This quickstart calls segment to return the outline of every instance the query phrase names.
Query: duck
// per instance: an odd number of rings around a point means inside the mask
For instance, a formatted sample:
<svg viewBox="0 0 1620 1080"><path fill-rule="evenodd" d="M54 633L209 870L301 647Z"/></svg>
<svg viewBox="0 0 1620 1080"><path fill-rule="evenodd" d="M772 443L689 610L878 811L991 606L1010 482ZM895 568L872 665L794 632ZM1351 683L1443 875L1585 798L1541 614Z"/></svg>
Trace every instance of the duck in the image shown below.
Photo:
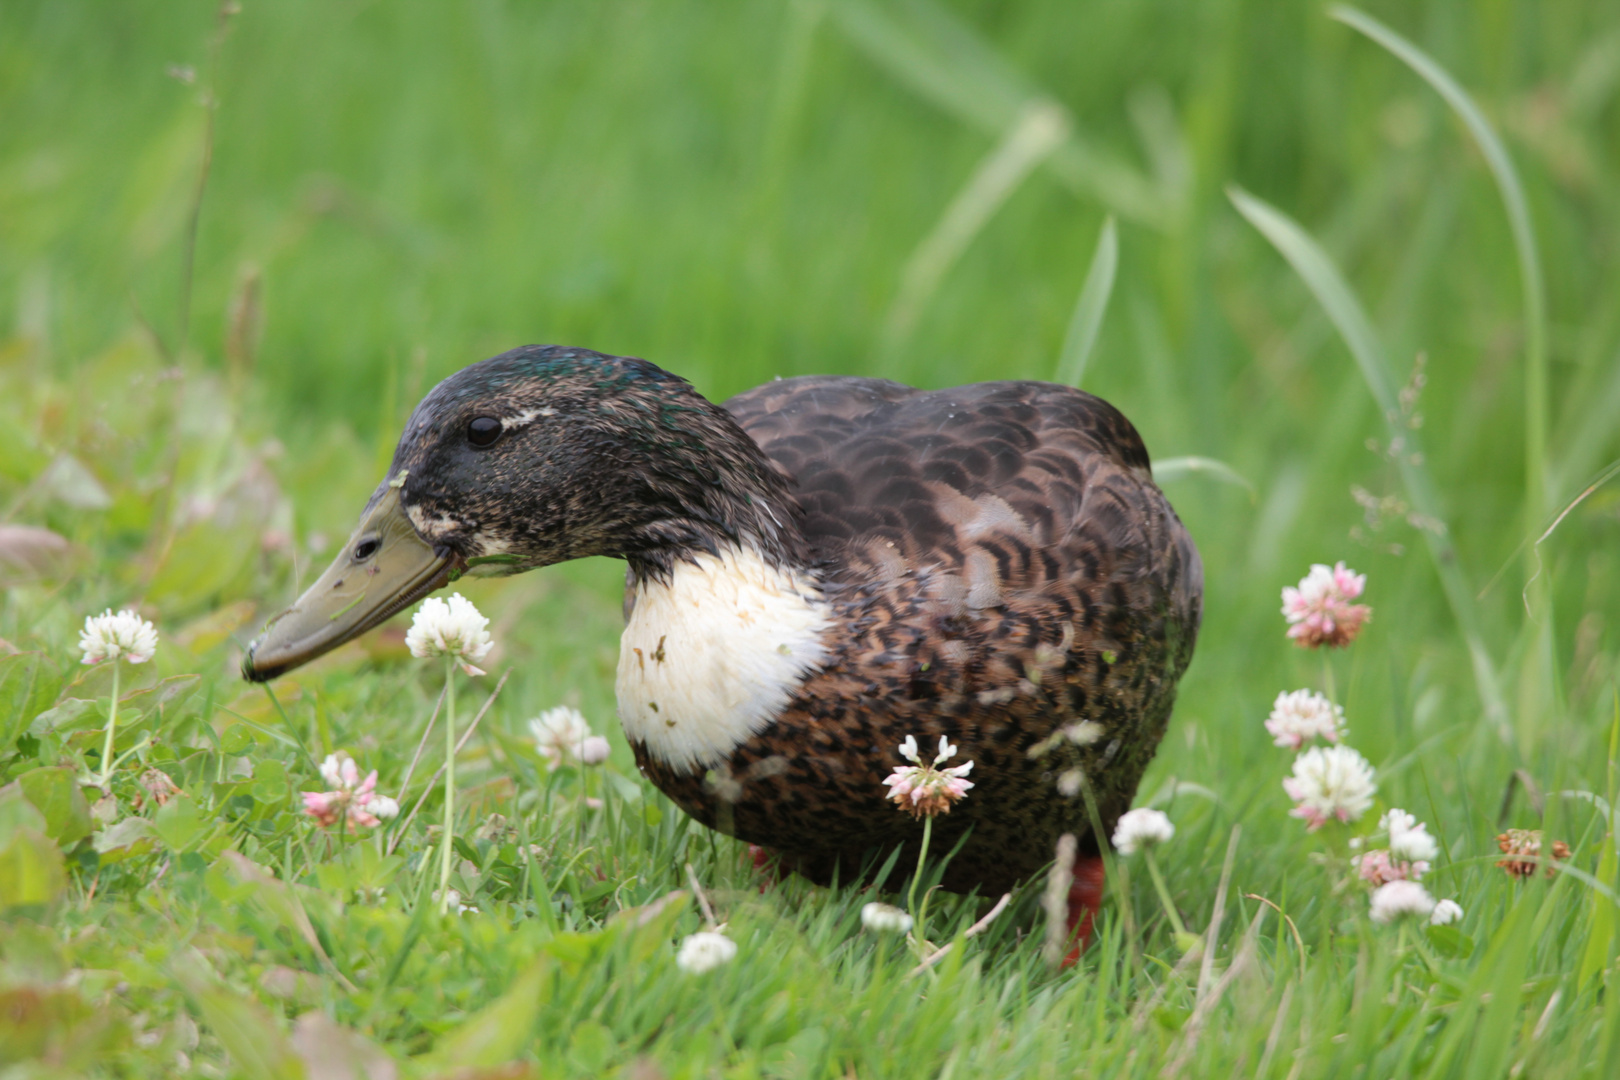
<svg viewBox="0 0 1620 1080"><path fill-rule="evenodd" d="M931 820L933 853L950 852L940 883L946 890L995 896L1050 868L1061 836L1075 837L1069 930L1083 945L1103 895L1103 848L1162 739L1201 624L1203 571L1195 543L1153 478L1149 454L1132 422L1100 397L1049 381L1003 380L932 390L856 375L783 377L715 405L682 378L647 361L557 345L518 348L458 370L430 391L408 419L389 468L333 565L247 649L242 672L249 681L270 681L378 625L463 575L510 575L592 555L626 562L625 620L614 687L623 731L643 775L688 815L818 884L853 880L888 853L913 863L923 845L924 822L892 802L885 780L922 746L971 764L972 789Z"/></svg>

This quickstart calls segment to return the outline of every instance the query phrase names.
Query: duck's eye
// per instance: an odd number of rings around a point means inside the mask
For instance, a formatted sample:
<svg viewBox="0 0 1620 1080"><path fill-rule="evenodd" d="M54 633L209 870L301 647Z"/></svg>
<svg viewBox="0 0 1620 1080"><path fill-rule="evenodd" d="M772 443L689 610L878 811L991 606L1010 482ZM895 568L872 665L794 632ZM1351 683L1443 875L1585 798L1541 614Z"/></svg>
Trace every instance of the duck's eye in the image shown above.
<svg viewBox="0 0 1620 1080"><path fill-rule="evenodd" d="M364 561L374 555L380 546L380 540L376 537L365 537L356 544L352 555L356 561Z"/></svg>
<svg viewBox="0 0 1620 1080"><path fill-rule="evenodd" d="M503 429L501 421L495 418L486 416L473 419L468 425L467 436L469 443L476 447L483 448L492 445L499 437Z"/></svg>

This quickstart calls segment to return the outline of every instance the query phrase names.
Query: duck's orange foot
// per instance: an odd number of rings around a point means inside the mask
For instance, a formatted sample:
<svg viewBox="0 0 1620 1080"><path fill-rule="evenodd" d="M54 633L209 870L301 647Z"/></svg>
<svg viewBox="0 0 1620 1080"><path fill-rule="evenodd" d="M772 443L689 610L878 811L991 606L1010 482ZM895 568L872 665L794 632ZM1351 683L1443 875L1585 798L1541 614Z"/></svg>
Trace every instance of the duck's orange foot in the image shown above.
<svg viewBox="0 0 1620 1080"><path fill-rule="evenodd" d="M1061 966L1065 968L1075 965L1090 942L1095 917L1101 909L1104 890L1105 865L1100 855L1077 857L1073 871L1073 878L1068 897L1068 940L1074 943Z"/></svg>

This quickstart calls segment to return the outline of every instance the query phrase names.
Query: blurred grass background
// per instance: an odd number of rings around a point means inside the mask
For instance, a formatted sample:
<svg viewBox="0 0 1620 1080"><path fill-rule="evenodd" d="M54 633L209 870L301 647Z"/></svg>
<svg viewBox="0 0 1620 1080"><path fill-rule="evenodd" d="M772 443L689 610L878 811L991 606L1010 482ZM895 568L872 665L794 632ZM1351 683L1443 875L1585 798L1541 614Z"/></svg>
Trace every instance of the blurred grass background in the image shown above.
<svg viewBox="0 0 1620 1080"><path fill-rule="evenodd" d="M1524 319L1511 238L1483 159L1438 98L1397 61L1308 3L958 3L545 4L249 3L221 36L213 4L7 5L0 21L0 293L0 327L29 372L74 385L81 409L101 397L95 360L119 343L183 353L188 368L245 373L247 425L282 442L296 533L343 534L416 398L448 371L522 342L564 342L653 359L720 398L780 374L876 373L931 387L991 377L1049 378L1104 213L1121 215L1119 280L1084 384L1131 415L1157 458L1194 453L1226 460L1257 486L1258 499L1195 479L1171 484L1209 565L1209 622L1192 687L1272 635L1272 597L1307 561L1347 557L1408 608L1383 626L1412 656L1445 651L1446 612L1406 525L1370 530L1350 490L1399 495L1392 468L1366 447L1381 423L1340 341L1289 270L1225 200L1235 183L1301 219L1340 261L1384 331L1399 381L1418 353L1427 354L1423 433L1469 583L1484 589L1483 632L1504 663L1522 624ZM1484 102L1525 176L1550 287L1550 506L1563 505L1620 446L1620 268L1617 264L1620 5L1437 1L1369 7L1426 47ZM1588 700L1614 647L1616 500L1599 491L1542 547L1555 593L1558 661ZM1031 101L1055 105L1073 137L992 207L903 335L888 333L908 261ZM208 100L217 102L212 162L198 220L188 329L179 326Z"/></svg>
<svg viewBox="0 0 1620 1080"><path fill-rule="evenodd" d="M1545 789L1602 789L1620 626L1620 488L1600 487L1540 547L1552 647L1533 693L1519 680L1537 661L1520 592L1536 567L1520 548L1530 521L1544 524L1620 453L1620 9L1615 0L1369 2L1364 8L1423 47L1471 91L1507 144L1527 191L1549 297L1547 505L1525 506L1526 316L1512 237L1484 158L1442 101L1403 64L1311 3L987 0L596 4L247 2L222 33L214 3L80 5L13 2L0 7L0 499L8 522L49 525L87 552L67 585L17 585L0 611L0 636L65 654L86 607L138 600L192 647L226 687L234 659L223 625L248 635L345 536L420 394L457 367L525 342L560 342L653 359L719 399L780 374L871 373L930 387L989 378L1051 378L1105 217L1119 220L1118 278L1083 384L1131 416L1157 459L1193 454L1227 461L1255 491L1194 476L1165 481L1207 564L1206 623L1171 732L1143 793L1176 776L1214 787L1221 803L1192 827L1171 876L1193 910L1205 908L1233 820L1278 835L1264 872L1278 878L1307 846L1292 824L1255 826L1250 811L1282 816L1281 767L1259 724L1276 693L1317 679L1317 661L1283 646L1278 591L1320 560L1368 571L1375 622L1339 668L1354 743L1378 765L1388 802L1429 807L1449 845L1488 852L1505 781L1521 767ZM1236 184L1303 222L1343 268L1386 339L1397 384L1425 357L1415 412L1486 646L1507 680L1516 737L1505 746L1486 725L1462 640L1407 510L1377 409L1335 329L1286 263L1231 206ZM569 698L608 726L621 568L606 562L548 570L506 583L466 583L497 621L514 671L503 724ZM375 685L327 692L360 728ZM211 102L213 154L197 201Z"/></svg>

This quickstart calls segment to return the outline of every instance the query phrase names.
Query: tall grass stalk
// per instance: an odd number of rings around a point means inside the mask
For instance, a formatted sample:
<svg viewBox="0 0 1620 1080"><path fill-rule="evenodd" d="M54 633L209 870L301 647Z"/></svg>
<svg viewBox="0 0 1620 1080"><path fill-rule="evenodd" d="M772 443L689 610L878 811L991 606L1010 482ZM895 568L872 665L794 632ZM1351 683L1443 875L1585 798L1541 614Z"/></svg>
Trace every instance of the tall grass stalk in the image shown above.
<svg viewBox="0 0 1620 1080"><path fill-rule="evenodd" d="M1333 17L1371 38L1409 66L1442 97L1468 129L1487 162L1505 206L1518 261L1525 313L1526 353L1524 375L1524 480L1523 535L1531 541L1522 570L1524 603L1531 622L1519 670L1518 715L1521 749L1527 751L1540 729L1540 722L1555 704L1553 618L1549 575L1543 575L1534 541L1545 524L1547 509L1547 338L1545 286L1529 210L1523 187L1504 144L1468 93L1442 67L1418 47L1368 15L1341 4L1330 11Z"/></svg>
<svg viewBox="0 0 1620 1080"><path fill-rule="evenodd" d="M987 134L1003 134L1034 104L1056 104L998 55L978 32L935 3L919 0L901 5L879 5L866 0L831 0L830 11L849 38L889 73L959 120ZM1064 134L1050 154L1051 171L1077 194L1094 197L1122 217L1163 228L1170 216L1167 199L1154 179L1110 150L1082 134L1064 110Z"/></svg>
<svg viewBox="0 0 1620 1080"><path fill-rule="evenodd" d="M1514 734L1497 670L1480 632L1474 596L1464 578L1417 431L1405 424L1382 342L1356 296L1326 252L1298 223L1276 208L1235 186L1227 191L1236 208L1292 265L1342 335L1383 417L1392 455L1411 503L1427 526L1420 529L1458 628L1469 649L1476 684L1487 719L1504 742L1512 746Z"/></svg>
<svg viewBox="0 0 1620 1080"><path fill-rule="evenodd" d="M903 345L942 280L982 228L1044 158L1060 144L1067 130L1067 117L1060 108L1048 101L1032 101L1013 121L996 147L986 156L909 259L902 274L900 287L886 323L884 336L885 354L891 355Z"/></svg>
<svg viewBox="0 0 1620 1080"><path fill-rule="evenodd" d="M204 114L201 156L194 188L187 215L183 244L176 345L173 358L183 358L189 341L192 317L195 260L203 203L213 165L218 100L216 90L220 53L229 30L232 17L240 11L240 5L233 0L221 0L215 14L215 29L209 40L207 78L201 97Z"/></svg>
<svg viewBox="0 0 1620 1080"><path fill-rule="evenodd" d="M1518 260L1525 313L1526 359L1524 375L1525 475L1525 535L1533 538L1542 527L1547 510L1546 461L1548 395L1547 372L1547 325L1545 284L1526 195L1506 147L1466 90L1437 62L1417 46L1367 14L1346 5L1334 5L1329 15L1372 39L1410 67L1441 96L1467 128L1485 158L1504 204ZM1525 567L1525 578L1531 578L1531 568Z"/></svg>
<svg viewBox="0 0 1620 1080"><path fill-rule="evenodd" d="M1254 483L1224 461L1204 456L1188 455L1160 459L1154 462L1152 468L1154 479L1159 483L1194 476L1201 476L1243 488L1248 493L1251 503L1257 500L1258 492Z"/></svg>
<svg viewBox="0 0 1620 1080"><path fill-rule="evenodd" d="M1110 216L1105 220L1062 347L1055 380L1062 384L1079 388L1102 325L1113 289L1118 263L1118 247L1117 230L1114 218Z"/></svg>

